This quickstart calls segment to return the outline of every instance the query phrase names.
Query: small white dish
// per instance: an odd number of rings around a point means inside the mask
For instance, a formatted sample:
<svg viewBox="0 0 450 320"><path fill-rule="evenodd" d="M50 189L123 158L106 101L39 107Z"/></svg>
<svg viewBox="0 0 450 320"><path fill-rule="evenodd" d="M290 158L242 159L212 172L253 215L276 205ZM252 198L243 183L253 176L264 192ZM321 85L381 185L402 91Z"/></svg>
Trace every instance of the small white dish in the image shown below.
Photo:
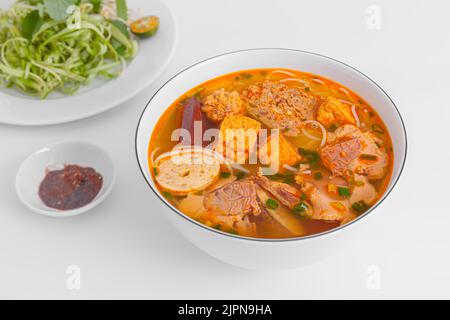
<svg viewBox="0 0 450 320"><path fill-rule="evenodd" d="M16 190L19 198L28 208L37 213L53 217L69 217L81 214L95 207L103 201L109 194L112 189L115 178L115 172L113 162L110 156L102 149L89 143L81 142L67 142L57 144L40 149L29 156L21 165L16 176ZM63 211L54 209L46 206L40 198L38 193L39 187L46 174L46 170L55 170L62 169L65 164L74 164L84 167L91 167L103 176L103 184L98 194L93 201L86 205L76 209Z"/></svg>
<svg viewBox="0 0 450 320"><path fill-rule="evenodd" d="M157 33L151 38L139 40L139 50L135 58L130 62L122 75L114 79L109 80L94 79L90 84L83 86L73 95L67 95L55 92L50 94L46 99L42 100L38 97L28 96L17 89L0 86L0 123L16 125L33 126L59 124L86 118L106 111L125 102L142 91L148 86L161 74L168 64L175 51L177 39L176 24L171 12L163 0L128 0L128 7L138 11L145 15L156 15L160 17L160 27ZM0 9L5 9L6 5L2 3ZM10 6L14 1L9 1Z"/></svg>

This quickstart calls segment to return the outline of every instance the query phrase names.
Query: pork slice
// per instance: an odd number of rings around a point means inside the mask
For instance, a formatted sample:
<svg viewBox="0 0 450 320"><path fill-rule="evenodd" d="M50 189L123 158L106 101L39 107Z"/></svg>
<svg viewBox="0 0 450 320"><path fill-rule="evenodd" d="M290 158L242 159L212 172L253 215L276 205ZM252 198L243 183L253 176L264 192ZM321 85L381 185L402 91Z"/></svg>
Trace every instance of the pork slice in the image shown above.
<svg viewBox="0 0 450 320"><path fill-rule="evenodd" d="M304 226L300 220L293 214L291 210L283 205L278 206L278 207L273 209L264 207L263 205L272 195L261 187L257 186L256 188L258 196L261 202L261 206L263 209L263 213L261 216L266 218L266 223L270 222L274 223L279 224L279 226L290 232L294 236L298 236L305 235L306 233ZM270 217L271 221L268 221Z"/></svg>
<svg viewBox="0 0 450 320"><path fill-rule="evenodd" d="M324 164L334 175L339 176L344 176L347 171L351 166L353 162L357 159L360 153L361 149L361 145L358 139L349 139L334 144L330 144L325 146L321 149L321 157Z"/></svg>
<svg viewBox="0 0 450 320"><path fill-rule="evenodd" d="M258 215L261 210L258 203L255 186L253 182L249 180L239 180L227 184L214 190L205 193L203 205L206 209L216 215L223 216L254 215Z"/></svg>
<svg viewBox="0 0 450 320"><path fill-rule="evenodd" d="M387 171L388 158L387 153L380 139L370 132L364 132L354 125L344 125L336 129L334 133L328 135L327 144L320 149L320 154L324 164L334 175L346 177L348 171L367 176L368 180L379 179L384 177Z"/></svg>
<svg viewBox="0 0 450 320"><path fill-rule="evenodd" d="M271 194L279 201L285 206L291 209L298 205L300 201L301 193L298 189L288 184L276 181L273 181L264 176L260 175L252 176L252 180L262 188L267 191Z"/></svg>

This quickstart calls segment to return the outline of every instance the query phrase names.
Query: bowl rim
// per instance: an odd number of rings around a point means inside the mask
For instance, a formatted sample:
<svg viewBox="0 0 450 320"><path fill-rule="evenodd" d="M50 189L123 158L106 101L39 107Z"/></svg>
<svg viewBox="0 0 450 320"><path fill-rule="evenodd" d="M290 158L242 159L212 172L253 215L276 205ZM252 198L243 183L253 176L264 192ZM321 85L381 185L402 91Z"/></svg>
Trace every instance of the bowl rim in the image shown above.
<svg viewBox="0 0 450 320"><path fill-rule="evenodd" d="M159 199L175 213L183 218L207 231L220 235L229 237L235 240L260 242L277 243L292 242L296 241L309 240L322 237L336 233L349 227L367 216L383 203L386 198L394 189L403 173L406 162L408 150L408 142L407 133L404 121L399 110L394 102L384 89L368 76L354 67L337 59L321 54L309 51L288 48L276 47L262 47L260 48L251 48L232 51L227 52L204 59L185 68L178 72L165 82L152 96L147 103L140 116L137 125L135 135L135 153L139 169L146 183ZM371 82L376 87L388 98L395 110L400 120L404 136L404 154L397 177L392 181L392 185L382 196L375 205L370 208L363 214L359 216L350 222L329 230L311 235L289 238L274 239L266 238L257 238L241 236L228 233L209 227L189 217L168 203L149 182L139 160L138 143L138 135L142 119L150 104L156 95L168 84L181 74L197 66L207 62L221 57L238 53L256 51L267 51L265 50L298 52L311 55L330 60L354 71Z"/></svg>
<svg viewBox="0 0 450 320"><path fill-rule="evenodd" d="M67 218L76 216L92 210L104 201L110 194L115 184L116 176L116 171L113 159L107 151L93 143L81 140L71 140L67 141L57 142L40 148L34 151L23 160L18 169L15 176L15 190L18 197L24 206L35 213L46 216L56 218ZM47 207L43 209L37 207L31 204L24 196L20 189L19 177L26 163L29 161L39 153L46 150L66 145L73 145L76 144L96 148L107 160L111 164L110 183L106 186L103 184L97 195L90 203L78 208L67 210L58 210Z"/></svg>

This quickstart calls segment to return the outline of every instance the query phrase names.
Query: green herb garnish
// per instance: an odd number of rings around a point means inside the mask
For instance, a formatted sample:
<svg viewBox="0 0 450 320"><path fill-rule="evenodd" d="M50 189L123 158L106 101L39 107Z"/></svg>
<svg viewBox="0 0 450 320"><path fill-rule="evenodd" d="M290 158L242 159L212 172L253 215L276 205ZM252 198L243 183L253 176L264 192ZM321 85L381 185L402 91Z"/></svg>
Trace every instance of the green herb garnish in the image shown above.
<svg viewBox="0 0 450 320"><path fill-rule="evenodd" d="M127 37L129 37L129 32L127 24L125 23L121 20L115 19L117 20L112 20L111 23L113 25L121 32Z"/></svg>
<svg viewBox="0 0 450 320"><path fill-rule="evenodd" d="M272 209L277 209L278 207L278 202L275 200L270 198L266 200L266 204L267 208Z"/></svg>
<svg viewBox="0 0 450 320"><path fill-rule="evenodd" d="M162 193L164 197L168 198L172 198L173 195L169 192L165 191L162 192Z"/></svg>
<svg viewBox="0 0 450 320"><path fill-rule="evenodd" d="M229 172L224 171L220 173L221 178L229 178L231 175L231 173Z"/></svg>
<svg viewBox="0 0 450 320"><path fill-rule="evenodd" d="M377 160L377 156L376 155L368 154L361 154L360 157L360 159L365 160L369 160L373 161Z"/></svg>
<svg viewBox="0 0 450 320"><path fill-rule="evenodd" d="M338 187L338 194L342 197L346 198L350 197L351 193L350 194L350 189L346 187Z"/></svg>
<svg viewBox="0 0 450 320"><path fill-rule="evenodd" d="M303 148L299 148L298 150L301 156L302 155L306 159L311 166L314 166L318 164L320 160L320 156L318 152L317 151L309 150Z"/></svg>
<svg viewBox="0 0 450 320"><path fill-rule="evenodd" d="M93 12L98 13L100 13L101 8L103 0L90 0L90 2L93 6Z"/></svg>
<svg viewBox="0 0 450 320"><path fill-rule="evenodd" d="M308 208L308 207L303 201L294 206L293 211L296 215L298 215L302 217L306 217L307 216L306 212Z"/></svg>
<svg viewBox="0 0 450 320"><path fill-rule="evenodd" d="M363 201L359 201L352 204L352 209L356 212L360 214L365 212L370 207Z"/></svg>
<svg viewBox="0 0 450 320"><path fill-rule="evenodd" d="M337 124L333 124L331 125L330 125L328 129L330 132L334 132L338 127Z"/></svg>
<svg viewBox="0 0 450 320"><path fill-rule="evenodd" d="M124 21L127 21L128 19L128 10L126 0L116 0L116 11L117 17L118 17Z"/></svg>
<svg viewBox="0 0 450 320"><path fill-rule="evenodd" d="M321 172L315 172L314 175L314 179L316 180L320 180L324 177L323 176Z"/></svg>
<svg viewBox="0 0 450 320"><path fill-rule="evenodd" d="M39 30L43 23L43 19L40 17L39 10L35 10L31 11L23 18L22 23L21 29L22 33L23 36L30 41L35 33Z"/></svg>
<svg viewBox="0 0 450 320"><path fill-rule="evenodd" d="M385 132L383 128L378 124L373 124L372 126L372 130L377 133L382 134L386 133Z"/></svg>
<svg viewBox="0 0 450 320"><path fill-rule="evenodd" d="M60 21L64 20L70 14L66 11L70 6L75 5L77 4L78 0L44 0L44 5L46 10L48 14L53 20Z"/></svg>
<svg viewBox="0 0 450 320"><path fill-rule="evenodd" d="M295 178L293 174L286 174L288 175L284 175L284 177L282 181L284 182L282 183L290 184L295 183Z"/></svg>
<svg viewBox="0 0 450 320"><path fill-rule="evenodd" d="M235 174L235 175L238 180L239 180L243 179L246 175L246 173L241 171L240 171Z"/></svg>

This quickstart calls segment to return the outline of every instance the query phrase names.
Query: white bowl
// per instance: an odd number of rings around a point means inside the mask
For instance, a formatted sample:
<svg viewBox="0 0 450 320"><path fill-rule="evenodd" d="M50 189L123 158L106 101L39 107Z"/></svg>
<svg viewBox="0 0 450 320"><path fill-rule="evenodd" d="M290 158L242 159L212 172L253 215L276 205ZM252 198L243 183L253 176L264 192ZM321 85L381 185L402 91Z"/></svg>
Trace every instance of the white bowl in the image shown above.
<svg viewBox="0 0 450 320"><path fill-rule="evenodd" d="M16 176L16 190L19 198L28 208L37 213L53 217L69 217L81 214L93 208L103 201L108 195L112 189L115 177L113 162L110 156L103 150L96 146L89 143L79 142L68 142L53 145L37 151L29 156L20 167ZM40 198L38 192L40 184L44 178L47 170L62 169L65 164L75 164L84 167L91 167L103 176L103 183L100 191L93 201L86 205L76 209L63 211L54 209L46 206Z"/></svg>
<svg viewBox="0 0 450 320"><path fill-rule="evenodd" d="M355 235L368 215L375 211L392 190L399 178L404 165L407 147L406 131L400 115L392 100L376 83L354 68L333 59L313 53L287 49L253 49L229 53L209 59L189 67L172 78L152 97L141 116L136 133L136 151L140 168L149 186L166 205L167 210L163 212L187 239L202 250L214 257L230 264L253 269L266 269L291 268L309 264L333 252L347 240L354 241L359 238ZM329 231L305 237L275 240L269 239L251 239L224 233L204 225L191 219L172 206L158 191L150 174L147 157L150 136L160 116L177 98L190 89L207 80L232 72L257 68L283 68L294 69L323 76L338 82L358 93L374 107L386 124L392 137L394 152L394 163L393 174L386 192L372 208L350 223Z"/></svg>

